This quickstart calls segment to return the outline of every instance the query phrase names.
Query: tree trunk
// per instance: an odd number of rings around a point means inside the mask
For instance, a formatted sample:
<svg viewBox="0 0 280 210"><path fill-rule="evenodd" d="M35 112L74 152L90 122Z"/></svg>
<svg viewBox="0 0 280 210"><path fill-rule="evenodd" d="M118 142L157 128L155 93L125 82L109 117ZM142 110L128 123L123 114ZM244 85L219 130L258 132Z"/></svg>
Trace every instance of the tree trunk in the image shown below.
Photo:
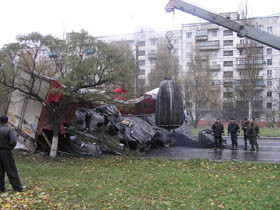
<svg viewBox="0 0 280 210"><path fill-rule="evenodd" d="M248 105L249 111L248 115L249 119L251 119L253 114L253 106L252 99L253 98L249 97Z"/></svg>
<svg viewBox="0 0 280 210"><path fill-rule="evenodd" d="M57 154L58 141L59 133L59 123L57 124L58 123L54 123L53 130L53 136L51 148L49 156L52 158L55 158Z"/></svg>
<svg viewBox="0 0 280 210"><path fill-rule="evenodd" d="M197 128L198 126L198 121L196 119L194 123L194 128Z"/></svg>

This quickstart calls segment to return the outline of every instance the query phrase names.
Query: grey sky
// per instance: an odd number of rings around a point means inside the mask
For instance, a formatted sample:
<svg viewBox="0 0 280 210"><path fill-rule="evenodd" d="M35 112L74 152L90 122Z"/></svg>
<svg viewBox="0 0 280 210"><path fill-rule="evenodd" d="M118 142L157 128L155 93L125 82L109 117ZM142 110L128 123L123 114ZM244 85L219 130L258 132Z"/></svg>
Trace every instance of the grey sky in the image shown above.
<svg viewBox="0 0 280 210"><path fill-rule="evenodd" d="M51 34L58 37L62 37L64 32L77 31L84 29L92 35L97 36L115 35L126 33L132 33L142 26L147 26L156 30L162 30L179 29L183 23L197 22L202 21L197 18L182 12L176 11L175 15L166 13L164 9L169 0L75 0L50 0L46 1L40 0L0 0L0 6L1 10L0 15L1 22L0 47L4 44L14 41L17 34L24 34L37 31L43 34ZM280 0L248 0L250 9L250 16L266 16L280 13ZM191 0L198 5L217 13L237 11L242 0Z"/></svg>

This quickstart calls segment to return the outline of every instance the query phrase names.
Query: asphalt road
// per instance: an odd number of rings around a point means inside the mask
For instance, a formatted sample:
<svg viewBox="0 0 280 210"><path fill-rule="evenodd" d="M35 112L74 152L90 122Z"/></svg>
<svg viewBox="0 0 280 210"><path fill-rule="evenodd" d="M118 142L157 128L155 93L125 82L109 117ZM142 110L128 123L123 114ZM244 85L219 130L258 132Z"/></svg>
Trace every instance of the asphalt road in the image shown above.
<svg viewBox="0 0 280 210"><path fill-rule="evenodd" d="M176 159L190 159L195 158L212 160L221 161L229 160L234 161L246 161L269 162L280 163L280 140L271 138L267 139L258 139L259 147L259 152L251 152L250 150L244 151L244 142L242 138L239 138L238 143L238 150L232 150L228 149L220 150L215 151L214 149L202 148L177 147L173 147L156 149L152 150L144 156L149 157ZM232 141L228 140L227 139L227 143L229 149Z"/></svg>

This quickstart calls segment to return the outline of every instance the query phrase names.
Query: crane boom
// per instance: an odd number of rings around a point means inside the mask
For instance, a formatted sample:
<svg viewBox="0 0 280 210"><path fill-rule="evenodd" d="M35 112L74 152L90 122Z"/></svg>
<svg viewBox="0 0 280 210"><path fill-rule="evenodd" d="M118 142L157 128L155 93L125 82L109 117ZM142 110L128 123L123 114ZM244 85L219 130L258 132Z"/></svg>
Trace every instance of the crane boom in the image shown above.
<svg viewBox="0 0 280 210"><path fill-rule="evenodd" d="M177 9L201 18L231 30L237 33L239 37L246 37L261 43L269 46L278 50L280 50L280 37L274 35L270 33L263 31L260 30L248 25L239 23L239 22L228 19L220 15L211 12L194 5L185 2L180 0L169 0L168 5L167 3L166 10L167 12L171 12Z"/></svg>

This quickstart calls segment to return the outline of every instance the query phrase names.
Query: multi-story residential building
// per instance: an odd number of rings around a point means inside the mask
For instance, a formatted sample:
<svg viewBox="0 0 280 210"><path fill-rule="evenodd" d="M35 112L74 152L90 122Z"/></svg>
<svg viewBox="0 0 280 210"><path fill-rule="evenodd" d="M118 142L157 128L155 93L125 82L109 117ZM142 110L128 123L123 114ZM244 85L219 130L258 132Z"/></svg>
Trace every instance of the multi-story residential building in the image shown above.
<svg viewBox="0 0 280 210"><path fill-rule="evenodd" d="M132 34L119 35L115 36L100 37L99 39L106 42L117 42L122 43L124 42L130 45L133 52L136 58L138 65L139 69L138 88L139 88L138 93L143 93L145 88L145 84L147 83L147 79L148 75L155 64L156 60L157 44L160 40L165 39L166 32L157 32L150 30L144 30L144 29L139 32ZM173 35L174 51L179 54L182 49L180 45L181 41L181 31L172 31Z"/></svg>
<svg viewBox="0 0 280 210"><path fill-rule="evenodd" d="M173 31L172 43L174 46L174 51L178 56L183 72L188 70L195 47L199 47L200 55L208 58L213 77L213 85L221 85L222 89L221 97L224 102L226 98L232 95L231 92L238 92L240 85L244 80L242 79L249 64L247 64L252 62L259 73L256 85L257 92L254 98L254 116L266 121L269 121L273 116L273 110L277 107L279 111L279 98L280 92L279 88L280 70L280 55L279 51L259 43L248 45L246 40L237 36L237 34L225 28L208 22L203 23L183 24L180 30ZM108 42L116 41L117 42L126 42L130 44L134 53L137 58L140 70L139 83L143 85L148 82L147 77L156 61L157 40L164 39L167 32L162 32L146 31L144 30L133 34L114 36L100 37L101 40ZM261 30L280 36L280 16L271 16L267 17L251 18L245 21ZM232 20L239 21L239 14L237 12L221 14ZM254 56L254 60L248 62L247 55L248 47L253 47ZM239 95L235 101L241 100Z"/></svg>

